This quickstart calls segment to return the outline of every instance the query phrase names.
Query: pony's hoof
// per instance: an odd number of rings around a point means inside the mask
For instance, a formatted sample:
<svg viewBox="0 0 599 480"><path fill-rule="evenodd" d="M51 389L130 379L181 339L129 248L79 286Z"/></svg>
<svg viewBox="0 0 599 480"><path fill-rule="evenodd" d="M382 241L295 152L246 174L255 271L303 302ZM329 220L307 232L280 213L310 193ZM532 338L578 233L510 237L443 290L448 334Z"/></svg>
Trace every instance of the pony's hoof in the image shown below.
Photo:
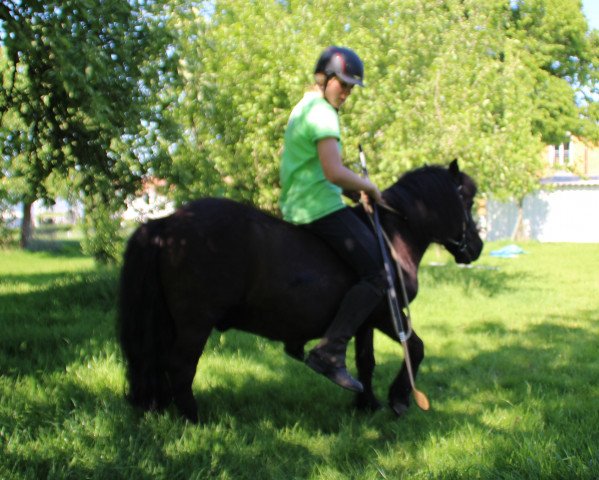
<svg viewBox="0 0 599 480"><path fill-rule="evenodd" d="M197 409L188 409L185 411L181 411L183 410L179 409L179 412L184 419L189 422L193 424L198 424L199 422L199 418L198 414Z"/></svg>
<svg viewBox="0 0 599 480"><path fill-rule="evenodd" d="M191 423L195 425L199 423L199 418L197 413L196 411L193 415L185 416L186 420Z"/></svg>
<svg viewBox="0 0 599 480"><path fill-rule="evenodd" d="M302 343L301 345L285 344L284 350L286 354L295 359L301 362L304 362L305 358L304 346Z"/></svg>
<svg viewBox="0 0 599 480"><path fill-rule="evenodd" d="M179 398L175 397L175 405L180 414L187 420L192 423L197 424L199 421L197 405L191 394L188 396L181 397Z"/></svg>
<svg viewBox="0 0 599 480"><path fill-rule="evenodd" d="M395 414L399 417L403 416L407 411L409 407L409 406L405 404L398 401L397 402L393 402L390 404L391 408Z"/></svg>
<svg viewBox="0 0 599 480"><path fill-rule="evenodd" d="M384 407L377 399L374 395L369 395L357 394L354 404L357 409L362 411L371 412L375 412L380 410Z"/></svg>

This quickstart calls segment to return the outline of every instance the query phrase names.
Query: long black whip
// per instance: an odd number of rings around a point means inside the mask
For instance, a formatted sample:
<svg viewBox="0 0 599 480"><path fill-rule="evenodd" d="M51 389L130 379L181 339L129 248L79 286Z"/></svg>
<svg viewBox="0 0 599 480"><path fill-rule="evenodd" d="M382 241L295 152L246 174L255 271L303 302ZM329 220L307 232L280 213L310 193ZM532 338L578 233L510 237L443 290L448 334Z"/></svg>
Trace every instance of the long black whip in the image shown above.
<svg viewBox="0 0 599 480"><path fill-rule="evenodd" d="M416 388L407 341L408 339L403 323L392 274L391 263L387 250L385 246L384 233L381 227L377 203L372 201L372 213L365 207L365 209L373 225L383 260L388 285L387 290L387 296L394 329L402 345L404 352L404 359L415 401L419 408L426 411L430 408L430 403L426 395ZM359 153L361 169L364 177L368 178L368 172L366 164L366 159L361 145L359 145ZM406 288L402 282L402 289ZM402 268L399 264L397 268Z"/></svg>

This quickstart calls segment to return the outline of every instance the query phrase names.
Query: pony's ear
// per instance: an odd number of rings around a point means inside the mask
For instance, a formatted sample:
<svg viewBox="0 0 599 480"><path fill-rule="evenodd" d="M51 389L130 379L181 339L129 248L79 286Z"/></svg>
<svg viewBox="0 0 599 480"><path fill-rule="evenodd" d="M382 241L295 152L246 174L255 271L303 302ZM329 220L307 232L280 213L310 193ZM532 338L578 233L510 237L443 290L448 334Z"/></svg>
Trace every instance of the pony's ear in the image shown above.
<svg viewBox="0 0 599 480"><path fill-rule="evenodd" d="M460 170L458 164L458 160L457 158L453 160L452 160L449 166L449 171L451 175L456 181L459 180L459 176Z"/></svg>

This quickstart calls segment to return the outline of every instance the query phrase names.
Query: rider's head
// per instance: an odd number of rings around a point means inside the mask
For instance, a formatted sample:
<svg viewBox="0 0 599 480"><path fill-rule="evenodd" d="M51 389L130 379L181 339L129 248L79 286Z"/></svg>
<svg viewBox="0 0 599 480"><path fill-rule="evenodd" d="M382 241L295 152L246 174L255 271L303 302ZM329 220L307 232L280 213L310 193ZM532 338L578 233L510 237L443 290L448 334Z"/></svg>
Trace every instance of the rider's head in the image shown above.
<svg viewBox="0 0 599 480"><path fill-rule="evenodd" d="M357 54L352 50L344 47L330 46L320 56L315 67L314 73L317 84L321 87L324 96L335 109L340 107L350 93L354 85L363 86L364 69L363 63Z"/></svg>

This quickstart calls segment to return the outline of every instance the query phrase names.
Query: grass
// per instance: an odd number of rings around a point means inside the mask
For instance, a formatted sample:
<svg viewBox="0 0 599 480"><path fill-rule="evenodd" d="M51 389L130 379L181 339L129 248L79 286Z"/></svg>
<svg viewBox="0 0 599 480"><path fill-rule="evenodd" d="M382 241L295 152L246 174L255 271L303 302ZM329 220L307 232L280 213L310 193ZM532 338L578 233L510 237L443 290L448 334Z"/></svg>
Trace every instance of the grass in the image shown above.
<svg viewBox="0 0 599 480"><path fill-rule="evenodd" d="M212 335L200 363L194 386L203 423L197 426L185 423L174 413L138 415L124 400L124 371L114 332L117 269L98 269L72 245L49 252L0 251L0 478L69 478L322 479L481 478L522 479L552 478L593 479L599 477L599 357L596 350L599 333L598 274L599 245L521 244L527 253L511 260L490 257L487 252L504 244L490 244L473 268L458 268L437 248L425 256L419 295L412 307L414 326L426 343L426 356L417 383L432 401L432 411L411 410L398 420L386 409L371 415L352 410L351 396L282 354L282 345L239 332ZM375 338L377 359L376 392L383 400L401 361L401 347L378 333Z"/></svg>

